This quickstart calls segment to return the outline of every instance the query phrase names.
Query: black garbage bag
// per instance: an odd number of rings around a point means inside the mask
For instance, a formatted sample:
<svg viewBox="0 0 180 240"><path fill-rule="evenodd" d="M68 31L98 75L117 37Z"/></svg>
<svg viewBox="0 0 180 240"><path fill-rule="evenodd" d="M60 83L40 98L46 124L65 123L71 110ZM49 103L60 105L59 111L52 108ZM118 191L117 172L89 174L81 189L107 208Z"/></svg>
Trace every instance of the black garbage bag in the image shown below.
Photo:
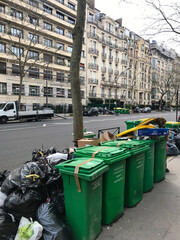
<svg viewBox="0 0 180 240"><path fill-rule="evenodd" d="M47 150L47 155L53 154L57 152L57 149L54 147L52 147Z"/></svg>
<svg viewBox="0 0 180 240"><path fill-rule="evenodd" d="M39 208L37 212L37 220L43 227L43 236L44 240L51 240L49 239L58 240L68 240L72 239L70 235L70 232L68 228L64 224L61 218L58 213L56 208L50 203L43 203Z"/></svg>
<svg viewBox="0 0 180 240"><path fill-rule="evenodd" d="M12 171L8 177L6 178L1 187L1 191L7 195L8 195L16 189L19 188L37 188L40 186L41 182L45 177L45 173L41 170L37 163L33 162L30 162L25 164L20 168L18 168Z"/></svg>
<svg viewBox="0 0 180 240"><path fill-rule="evenodd" d="M174 141L170 142L167 142L167 156L174 156L179 154L179 151L177 147L173 142Z"/></svg>
<svg viewBox="0 0 180 240"><path fill-rule="evenodd" d="M51 194L51 198L50 202L54 208L56 208L60 216L64 216L65 212L65 207L64 198L64 194L63 192L61 193L55 192Z"/></svg>
<svg viewBox="0 0 180 240"><path fill-rule="evenodd" d="M8 195L16 189L21 187L21 168L16 168L18 169L14 169L7 178L6 178L2 184L1 189L1 191L7 195Z"/></svg>
<svg viewBox="0 0 180 240"><path fill-rule="evenodd" d="M44 157L44 153L45 153L43 150L39 149L35 149L34 151L33 149L32 156L32 161L34 162L38 161L41 157Z"/></svg>
<svg viewBox="0 0 180 240"><path fill-rule="evenodd" d="M180 133L178 133L177 136L174 137L175 143L178 149L180 150Z"/></svg>
<svg viewBox="0 0 180 240"><path fill-rule="evenodd" d="M1 188L2 184L7 177L8 177L11 172L12 171L6 170L2 171L4 172L0 172L0 186Z"/></svg>
<svg viewBox="0 0 180 240"><path fill-rule="evenodd" d="M16 233L18 229L18 223L16 222L15 221L14 217L10 214L6 213L1 207L0 209L0 239L3 240L13 240L15 237Z"/></svg>
<svg viewBox="0 0 180 240"><path fill-rule="evenodd" d="M26 191L25 192L21 192L23 191L19 189L17 190L16 190L12 193L5 199L4 206L4 210L14 215L14 217L18 220L20 220L22 216L28 218L35 218L36 212L41 203L45 202L46 198L45 194L39 189L26 189Z"/></svg>

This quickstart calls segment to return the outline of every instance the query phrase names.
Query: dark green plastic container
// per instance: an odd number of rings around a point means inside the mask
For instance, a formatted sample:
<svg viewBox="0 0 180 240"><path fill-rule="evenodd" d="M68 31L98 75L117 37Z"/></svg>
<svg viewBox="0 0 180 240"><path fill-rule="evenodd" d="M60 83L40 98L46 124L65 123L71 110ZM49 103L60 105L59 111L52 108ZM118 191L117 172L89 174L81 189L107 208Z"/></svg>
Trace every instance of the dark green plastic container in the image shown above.
<svg viewBox="0 0 180 240"><path fill-rule="evenodd" d="M77 157L83 156L87 156L90 158L95 151L96 153L96 158L102 159L109 167L109 171L106 172L103 177L103 191L102 214L102 224L109 224L113 222L120 217L121 217L124 211L124 197L125 175L125 171L126 159L131 155L126 149L122 149L114 147L107 147L97 146L99 147L91 146L82 148L76 149L75 154Z"/></svg>
<svg viewBox="0 0 180 240"><path fill-rule="evenodd" d="M130 207L132 207L136 205L141 200L143 196L144 176L144 169L145 153L149 148L145 143L141 143L135 140L129 141L112 140L107 142L102 143L103 146L110 146L108 145L125 148L129 151L130 151L131 155L126 161L126 170L125 191L125 206Z"/></svg>
<svg viewBox="0 0 180 240"><path fill-rule="evenodd" d="M65 201L65 213L67 225L69 226L72 231L73 236L72 240L94 240L98 236L101 231L101 227L102 197L102 174L108 170L108 166L105 165L104 161L95 159L81 166L80 166L78 175L80 183L81 192L78 191L75 179L74 174L75 167L85 161L89 160L89 158L84 158L78 159L70 160L56 166L59 170L63 177L63 182Z"/></svg>
<svg viewBox="0 0 180 240"><path fill-rule="evenodd" d="M166 122L165 127L165 128L174 129L180 129L180 122Z"/></svg>
<svg viewBox="0 0 180 240"><path fill-rule="evenodd" d="M165 178L166 162L166 141L165 136L161 136L156 139L155 147L155 151L154 168L154 182L156 183L161 181Z"/></svg>
<svg viewBox="0 0 180 240"><path fill-rule="evenodd" d="M153 188L154 184L154 165L155 147L155 140L137 140L137 141L147 144L149 147L145 154L144 169L144 179L143 192L148 192Z"/></svg>
<svg viewBox="0 0 180 240"><path fill-rule="evenodd" d="M127 128L127 130L135 127L143 121L137 120L127 120L129 121L125 121Z"/></svg>

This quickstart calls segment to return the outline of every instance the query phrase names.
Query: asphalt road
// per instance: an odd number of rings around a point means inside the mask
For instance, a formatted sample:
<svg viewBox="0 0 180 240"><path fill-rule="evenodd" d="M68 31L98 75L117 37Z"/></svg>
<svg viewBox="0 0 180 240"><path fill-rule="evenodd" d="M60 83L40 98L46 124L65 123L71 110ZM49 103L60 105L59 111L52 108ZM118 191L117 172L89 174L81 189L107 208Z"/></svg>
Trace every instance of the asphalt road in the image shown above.
<svg viewBox="0 0 180 240"><path fill-rule="evenodd" d="M39 122L9 123L5 125L0 125L0 160L1 164L0 167L0 171L7 169L12 169L18 167L25 162L31 159L33 150L41 148L47 149L52 146L57 148L58 150L62 150L68 147L73 146L73 135L72 137L73 129L72 118L68 118L67 120L59 118L50 120L46 120ZM126 130L125 120L133 120L146 118L151 117L164 117L168 121L175 121L176 117L176 112L166 112L162 113L154 112L148 114L136 114L128 115L124 114L117 116L108 116L88 117L84 117L84 127L87 127L87 131L92 131L96 133L100 129L105 128L120 127L121 131Z"/></svg>

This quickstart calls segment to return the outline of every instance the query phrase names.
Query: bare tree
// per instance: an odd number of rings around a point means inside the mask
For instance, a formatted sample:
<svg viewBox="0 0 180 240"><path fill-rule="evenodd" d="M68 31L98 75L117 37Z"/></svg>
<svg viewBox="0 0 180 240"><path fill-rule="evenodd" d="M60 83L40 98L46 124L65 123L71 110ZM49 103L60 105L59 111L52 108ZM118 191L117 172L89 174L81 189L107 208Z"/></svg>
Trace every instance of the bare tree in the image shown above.
<svg viewBox="0 0 180 240"><path fill-rule="evenodd" d="M74 141L77 142L77 140L83 138L83 123L82 104L81 99L80 80L79 75L80 61L81 57L82 45L84 30L85 20L86 0L78 0L77 12L76 23L72 33L73 37L73 48L71 57L70 72L71 90L72 94L73 114L73 121L74 137Z"/></svg>

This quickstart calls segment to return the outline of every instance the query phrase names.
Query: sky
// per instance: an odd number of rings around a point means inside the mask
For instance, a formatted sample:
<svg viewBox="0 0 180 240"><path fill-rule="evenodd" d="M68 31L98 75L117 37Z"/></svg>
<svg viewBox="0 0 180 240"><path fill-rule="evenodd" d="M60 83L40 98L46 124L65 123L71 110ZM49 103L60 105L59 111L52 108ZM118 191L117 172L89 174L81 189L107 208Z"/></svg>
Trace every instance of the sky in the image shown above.
<svg viewBox="0 0 180 240"><path fill-rule="evenodd" d="M176 52L180 53L180 48L179 44L175 44L170 41L169 38L168 34L164 35L163 34L154 36L152 37L147 37L147 35L144 35L144 30L147 26L148 22L149 24L148 16L152 16L153 13L154 15L154 11L144 5L144 1L142 0L136 0L132 1L133 3L134 4L129 4L125 3L121 0L95 0L95 7L102 12L114 19L122 18L122 22L124 27L125 27L146 39L150 38L150 40L156 40L158 44L162 44L169 49L172 48L176 50ZM162 0L164 5L164 3L167 3L174 2L177 0ZM132 0L128 0L126 1L130 1Z"/></svg>

